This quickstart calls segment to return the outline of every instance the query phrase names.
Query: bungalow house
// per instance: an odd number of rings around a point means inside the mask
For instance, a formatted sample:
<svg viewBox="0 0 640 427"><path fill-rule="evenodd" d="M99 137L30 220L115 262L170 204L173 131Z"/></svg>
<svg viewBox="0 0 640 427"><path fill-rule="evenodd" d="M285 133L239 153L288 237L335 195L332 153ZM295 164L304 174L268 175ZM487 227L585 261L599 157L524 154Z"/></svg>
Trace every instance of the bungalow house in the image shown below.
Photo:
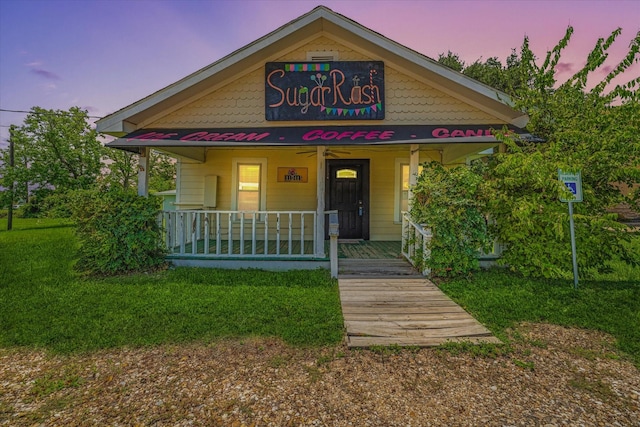
<svg viewBox="0 0 640 427"><path fill-rule="evenodd" d="M337 226L340 238L353 242L395 242L400 253L400 242L410 224L403 220L421 162L435 161L448 165L459 164L499 145L490 130L506 126L514 132L521 133L529 117L511 107L508 96L452 70L321 5L310 12L187 77L96 122L98 131L118 138L106 145L140 154L139 194L147 195L147 161L150 148L161 151L177 158L176 209L163 213L170 258L177 264L258 267L310 268L328 264L326 241Z"/></svg>

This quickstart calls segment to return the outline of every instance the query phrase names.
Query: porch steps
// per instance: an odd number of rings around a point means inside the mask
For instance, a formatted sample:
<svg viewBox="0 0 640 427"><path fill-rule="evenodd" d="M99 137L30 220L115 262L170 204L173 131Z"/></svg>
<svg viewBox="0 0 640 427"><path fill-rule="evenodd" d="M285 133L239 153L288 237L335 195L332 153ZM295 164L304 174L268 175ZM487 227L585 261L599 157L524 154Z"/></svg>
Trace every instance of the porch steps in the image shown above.
<svg viewBox="0 0 640 427"><path fill-rule="evenodd" d="M397 258L395 259L339 259L338 266L338 278L347 276L352 277L370 277L391 276L422 277L420 273L411 266L406 260Z"/></svg>
<svg viewBox="0 0 640 427"><path fill-rule="evenodd" d="M349 348L396 345L426 347L439 345L448 342L501 343L489 330L448 297L430 281L423 277L353 277L339 276L338 280L346 333L346 341Z"/></svg>

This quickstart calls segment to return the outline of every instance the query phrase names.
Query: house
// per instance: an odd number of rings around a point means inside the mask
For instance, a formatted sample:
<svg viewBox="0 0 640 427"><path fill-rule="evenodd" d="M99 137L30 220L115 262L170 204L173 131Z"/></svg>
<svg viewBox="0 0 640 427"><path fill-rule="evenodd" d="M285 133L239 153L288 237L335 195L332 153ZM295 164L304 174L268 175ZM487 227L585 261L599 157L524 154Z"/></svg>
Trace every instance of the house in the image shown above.
<svg viewBox="0 0 640 427"><path fill-rule="evenodd" d="M327 212L335 212L340 240L374 242L397 242L397 248L408 227L403 221L420 163L434 160L452 166L499 145L490 130L505 127L521 135L529 117L511 107L508 96L452 70L321 5L271 33L171 85L96 122L98 131L118 138L106 145L140 154L139 194L147 195L147 161L150 148L161 151L177 158L176 211L165 211L166 243L176 264L245 267L313 268L328 263L326 245L330 227Z"/></svg>

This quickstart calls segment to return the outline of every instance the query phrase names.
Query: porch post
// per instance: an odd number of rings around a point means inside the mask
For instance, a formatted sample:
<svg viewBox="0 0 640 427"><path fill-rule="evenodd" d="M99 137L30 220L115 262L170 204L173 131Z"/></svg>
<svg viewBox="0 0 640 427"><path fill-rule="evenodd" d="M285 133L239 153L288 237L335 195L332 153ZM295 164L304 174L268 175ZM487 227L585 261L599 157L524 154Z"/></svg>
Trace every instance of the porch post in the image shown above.
<svg viewBox="0 0 640 427"><path fill-rule="evenodd" d="M411 144L410 149L409 179L409 188L408 192L409 208L412 202L413 196L413 189L417 182L418 171L419 161L419 144Z"/></svg>
<svg viewBox="0 0 640 427"><path fill-rule="evenodd" d="M148 196L149 167L150 161L149 163L150 147L140 147L140 151L138 163L138 195L146 197Z"/></svg>
<svg viewBox="0 0 640 427"><path fill-rule="evenodd" d="M325 258L325 247L324 243L325 229L325 161L324 153L326 146L317 146L317 153L316 157L317 161L317 207L316 214L317 218L316 231L316 246L315 251L316 257Z"/></svg>

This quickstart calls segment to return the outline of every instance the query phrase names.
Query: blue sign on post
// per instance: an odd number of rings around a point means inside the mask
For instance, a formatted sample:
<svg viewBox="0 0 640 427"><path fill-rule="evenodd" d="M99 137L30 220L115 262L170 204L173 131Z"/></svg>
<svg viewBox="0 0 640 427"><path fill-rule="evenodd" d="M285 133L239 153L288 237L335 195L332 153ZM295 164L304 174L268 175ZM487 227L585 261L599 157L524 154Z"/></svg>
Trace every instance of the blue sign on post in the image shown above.
<svg viewBox="0 0 640 427"><path fill-rule="evenodd" d="M570 233L572 252L572 258L574 278L574 288L577 289L578 285L578 274L577 257L575 231L573 213L573 202L583 202L581 175L581 171L573 172L565 172L559 169L558 174L559 179L568 189L572 193L573 197L568 198L563 195L560 200L568 203L570 224Z"/></svg>
<svg viewBox="0 0 640 427"><path fill-rule="evenodd" d="M573 198L570 198L562 196L559 198L563 202L583 202L581 175L581 171L573 172L565 172L559 169L558 172L559 179L569 190L573 194Z"/></svg>

